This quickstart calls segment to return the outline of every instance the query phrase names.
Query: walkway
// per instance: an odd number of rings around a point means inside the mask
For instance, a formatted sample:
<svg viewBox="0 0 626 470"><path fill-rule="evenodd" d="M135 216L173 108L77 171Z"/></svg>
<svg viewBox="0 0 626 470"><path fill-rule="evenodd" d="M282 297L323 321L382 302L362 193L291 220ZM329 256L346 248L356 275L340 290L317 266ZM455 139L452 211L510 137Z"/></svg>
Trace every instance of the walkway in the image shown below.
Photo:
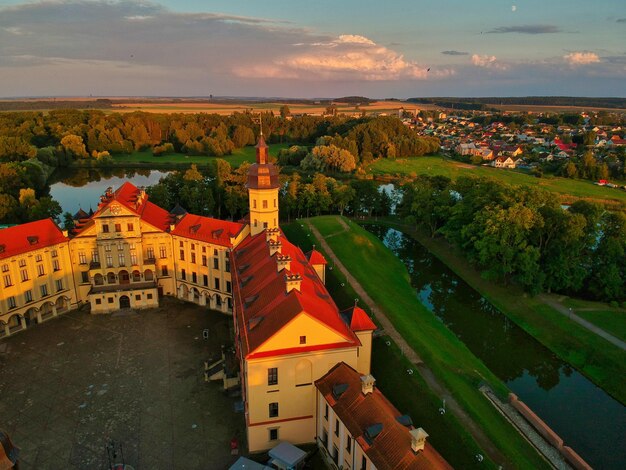
<svg viewBox="0 0 626 470"><path fill-rule="evenodd" d="M554 309L582 326L593 333L594 333L610 342L623 350L626 350L626 343L618 338L609 333L574 313L571 309L564 306L557 301L544 294L537 296L545 303Z"/></svg>
<svg viewBox="0 0 626 470"><path fill-rule="evenodd" d="M436 378L432 372L422 361L416 352L404 339L384 313L375 303L359 283L346 268L335 254L319 231L307 220L307 225L326 253L333 261L335 265L342 273L353 288L381 324L385 332L400 348L408 359L413 363L423 379L435 394L445 399L450 411L460 420L479 445L489 456L494 462L502 464L508 460L499 450L481 428L465 411L458 403L445 386ZM346 231L351 230L343 219L339 218L340 222Z"/></svg>

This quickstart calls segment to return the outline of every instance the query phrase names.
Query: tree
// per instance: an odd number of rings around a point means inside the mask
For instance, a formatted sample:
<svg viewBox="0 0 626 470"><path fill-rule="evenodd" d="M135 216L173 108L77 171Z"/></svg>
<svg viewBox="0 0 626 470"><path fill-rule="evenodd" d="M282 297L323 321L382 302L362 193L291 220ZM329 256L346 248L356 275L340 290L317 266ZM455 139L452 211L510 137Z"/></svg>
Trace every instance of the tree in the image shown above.
<svg viewBox="0 0 626 470"><path fill-rule="evenodd" d="M14 215L16 210L18 206L18 203L15 198L8 194L4 193L0 193L0 222L4 223L11 222L15 221Z"/></svg>
<svg viewBox="0 0 626 470"><path fill-rule="evenodd" d="M281 106L280 111L280 116L284 119L289 116L291 115L289 107L285 104L286 105Z"/></svg>
<svg viewBox="0 0 626 470"><path fill-rule="evenodd" d="M19 137L0 136L0 161L13 162L21 161L33 158L37 155L37 149Z"/></svg>
<svg viewBox="0 0 626 470"><path fill-rule="evenodd" d="M319 145L314 147L310 153L303 159L300 165L302 169L324 172L327 168L342 172L348 172L353 171L356 167L356 159L351 153L334 145Z"/></svg>
<svg viewBox="0 0 626 470"><path fill-rule="evenodd" d="M197 166L196 164L192 164L190 168L185 172L184 177L183 177L185 181L192 182L190 181L198 182L203 180L203 178L202 174L198 171Z"/></svg>
<svg viewBox="0 0 626 470"><path fill-rule="evenodd" d="M75 222L73 218L73 216L70 212L67 212L63 213L63 226L64 230L68 230L68 231L72 230L75 226Z"/></svg>
<svg viewBox="0 0 626 470"><path fill-rule="evenodd" d="M27 210L31 207L35 205L37 201L34 189L30 188L20 189L19 197L19 201L20 205Z"/></svg>
<svg viewBox="0 0 626 470"><path fill-rule="evenodd" d="M62 212L61 206L58 202L54 200L50 197L42 197L35 205L30 208L29 213L29 219L32 221L48 218L52 218L53 220L57 221Z"/></svg>
<svg viewBox="0 0 626 470"><path fill-rule="evenodd" d="M61 145L65 153L68 157L77 158L88 158L89 156L84 145L82 137L78 136L79 135L68 134L61 139Z"/></svg>

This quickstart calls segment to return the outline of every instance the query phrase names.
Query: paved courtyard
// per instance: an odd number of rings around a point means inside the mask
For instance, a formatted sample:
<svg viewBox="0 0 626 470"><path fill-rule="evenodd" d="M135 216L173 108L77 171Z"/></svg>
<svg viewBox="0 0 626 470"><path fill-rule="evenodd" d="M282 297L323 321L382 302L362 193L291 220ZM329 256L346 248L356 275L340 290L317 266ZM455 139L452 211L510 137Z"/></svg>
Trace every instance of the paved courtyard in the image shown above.
<svg viewBox="0 0 626 470"><path fill-rule="evenodd" d="M158 309L109 315L90 315L84 311L75 311L0 341L0 428L6 430L21 449L21 469L106 469L108 462L105 446L111 439L121 443L125 462L137 469L226 469L235 459L230 454L229 441L235 435L244 440L243 415L233 412L235 399L225 397L220 382L208 383L203 382L203 361L219 354L220 345L228 340L231 317L166 297ZM210 329L210 340L203 340L202 330Z"/></svg>

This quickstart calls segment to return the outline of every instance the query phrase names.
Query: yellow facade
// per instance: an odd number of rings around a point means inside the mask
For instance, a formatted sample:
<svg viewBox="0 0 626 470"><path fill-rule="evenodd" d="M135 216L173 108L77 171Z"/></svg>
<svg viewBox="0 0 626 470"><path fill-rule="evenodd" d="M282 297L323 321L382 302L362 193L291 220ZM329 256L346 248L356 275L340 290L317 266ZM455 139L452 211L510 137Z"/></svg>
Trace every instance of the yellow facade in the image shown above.
<svg viewBox="0 0 626 470"><path fill-rule="evenodd" d="M0 336L6 336L26 328L31 324L38 323L54 317L75 307L77 303L72 272L68 243L64 242L19 254L0 260L0 269L2 276L0 287Z"/></svg>
<svg viewBox="0 0 626 470"><path fill-rule="evenodd" d="M278 227L279 214L278 201L278 188L271 188L257 189L249 188L250 226L250 231L253 236L268 228L274 228Z"/></svg>

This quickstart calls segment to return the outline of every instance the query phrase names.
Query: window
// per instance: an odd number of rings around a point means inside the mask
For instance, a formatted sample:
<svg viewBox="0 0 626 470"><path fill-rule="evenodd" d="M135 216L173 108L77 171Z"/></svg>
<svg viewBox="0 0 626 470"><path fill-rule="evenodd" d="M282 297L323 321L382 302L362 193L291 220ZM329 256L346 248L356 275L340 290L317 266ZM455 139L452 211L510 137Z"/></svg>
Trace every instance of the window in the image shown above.
<svg viewBox="0 0 626 470"><path fill-rule="evenodd" d="M306 344L306 336L300 336L299 341L300 344Z"/></svg>
<svg viewBox="0 0 626 470"><path fill-rule="evenodd" d="M208 287L208 277L207 275L203 275L203 285L207 287Z"/></svg>
<svg viewBox="0 0 626 470"><path fill-rule="evenodd" d="M5 287L8 287L12 285L11 275L7 274L3 276L4 279L4 283Z"/></svg>
<svg viewBox="0 0 626 470"><path fill-rule="evenodd" d="M45 270L43 264L38 264L37 267L38 276L42 276L45 275Z"/></svg>
<svg viewBox="0 0 626 470"><path fill-rule="evenodd" d="M202 248L202 253L206 253L206 248L204 245Z"/></svg>
<svg viewBox="0 0 626 470"><path fill-rule="evenodd" d="M21 277L22 282L28 281L29 280L28 271L25 269L23 269L20 271Z"/></svg>
<svg viewBox="0 0 626 470"><path fill-rule="evenodd" d="M267 200L263 200L262 203L262 205L263 209L267 209L268 207L268 202Z"/></svg>
<svg viewBox="0 0 626 470"><path fill-rule="evenodd" d="M105 251L107 252L111 252L111 245L105 245Z"/></svg>
<svg viewBox="0 0 626 470"><path fill-rule="evenodd" d="M207 266L207 257L206 255L202 255L202 266Z"/></svg>
<svg viewBox="0 0 626 470"><path fill-rule="evenodd" d="M183 241L179 241L179 247L182 248L183 248L184 244L183 246Z"/></svg>
<svg viewBox="0 0 626 470"><path fill-rule="evenodd" d="M63 290L63 281L60 279L55 281L56 285L56 288L57 292Z"/></svg>
<svg viewBox="0 0 626 470"><path fill-rule="evenodd" d="M328 404L325 404L325 412L324 417L327 421L328 419L329 412L329 408Z"/></svg>
<svg viewBox="0 0 626 470"><path fill-rule="evenodd" d="M213 256L218 256L218 251L219 250L215 249L213 251Z"/></svg>
<svg viewBox="0 0 626 470"><path fill-rule="evenodd" d="M107 224L103 224L102 228L102 232L105 233L109 233L109 225Z"/></svg>
<svg viewBox="0 0 626 470"><path fill-rule="evenodd" d="M254 227L257 227L258 223L257 219L255 219L254 222Z"/></svg>
<svg viewBox="0 0 626 470"><path fill-rule="evenodd" d="M334 444L333 449L332 458L336 466L338 463L339 453L337 448Z"/></svg>
<svg viewBox="0 0 626 470"><path fill-rule="evenodd" d="M230 272L230 261L228 257L227 257L225 261L225 272Z"/></svg>
<svg viewBox="0 0 626 470"><path fill-rule="evenodd" d="M96 299L95 300L96 305L100 305L101 303L101 299L98 298Z"/></svg>
<svg viewBox="0 0 626 470"><path fill-rule="evenodd" d="M45 283L44 285L41 285L40 288L41 297L45 297L49 295L48 292L48 287Z"/></svg>
<svg viewBox="0 0 626 470"><path fill-rule="evenodd" d="M219 269L219 258L215 257L217 258L214 258L213 263L214 269Z"/></svg>
<svg viewBox="0 0 626 470"><path fill-rule="evenodd" d="M361 466L361 470L366 470L367 466L367 460L365 456L362 456Z"/></svg>
<svg viewBox="0 0 626 470"><path fill-rule="evenodd" d="M111 253L107 253L106 256L106 264L109 268L113 267L113 260L112 255Z"/></svg>
<svg viewBox="0 0 626 470"><path fill-rule="evenodd" d="M81 277L82 283L89 283L89 276L87 271L83 271L82 273L81 271Z"/></svg>
<svg viewBox="0 0 626 470"><path fill-rule="evenodd" d="M108 299L108 303L110 304L114 303L114 298L110 297Z"/></svg>
<svg viewBox="0 0 626 470"><path fill-rule="evenodd" d="M220 279L216 278L215 280L214 278L214 286L215 290L220 290Z"/></svg>
<svg viewBox="0 0 626 470"><path fill-rule="evenodd" d="M57 250L52 250L51 252L51 256L52 258L56 258L58 255L58 254Z"/></svg>
<svg viewBox="0 0 626 470"><path fill-rule="evenodd" d="M130 257L131 265L135 266L138 265L137 255L135 251L132 251L130 255Z"/></svg>
<svg viewBox="0 0 626 470"><path fill-rule="evenodd" d="M269 404L269 417L272 418L278 417L279 413L279 407L277 402L274 402Z"/></svg>
<svg viewBox="0 0 626 470"><path fill-rule="evenodd" d="M85 252L80 251L78 255L79 259L79 264L87 264L87 260Z"/></svg>
<svg viewBox="0 0 626 470"><path fill-rule="evenodd" d="M256 209L257 207L257 201L255 198L253 201L253 208Z"/></svg>
<svg viewBox="0 0 626 470"><path fill-rule="evenodd" d="M53 262L53 271L60 271L60 265L58 260L56 259L54 259Z"/></svg>
<svg viewBox="0 0 626 470"><path fill-rule="evenodd" d="M162 266L161 268L161 272L162 276L168 276L168 267L166 266Z"/></svg>
<svg viewBox="0 0 626 470"><path fill-rule="evenodd" d="M274 202L274 208L277 208L277 200L275 197Z"/></svg>
<svg viewBox="0 0 626 470"><path fill-rule="evenodd" d="M127 226L127 231L131 232L135 230L134 229L133 223L128 223Z"/></svg>
<svg viewBox="0 0 626 470"><path fill-rule="evenodd" d="M153 247L148 247L147 250L147 258L149 259L153 259L155 258L154 249Z"/></svg>
<svg viewBox="0 0 626 470"><path fill-rule="evenodd" d="M121 224L115 224L115 232L119 232L117 233L121 232Z"/></svg>
<svg viewBox="0 0 626 470"><path fill-rule="evenodd" d="M181 271L181 278L184 280L186 280L186 271L187 270L183 269Z"/></svg>
<svg viewBox="0 0 626 470"><path fill-rule="evenodd" d="M351 450L352 440L350 436L347 436L346 452L351 453Z"/></svg>
<svg viewBox="0 0 626 470"><path fill-rule="evenodd" d="M162 258L162 259L167 257L167 253L166 246L164 245L160 245L159 248L160 258Z"/></svg>
<svg viewBox="0 0 626 470"><path fill-rule="evenodd" d="M3 266L2 264L2 272L7 272L9 271L9 267L8 264L4 264Z"/></svg>
<svg viewBox="0 0 626 470"><path fill-rule="evenodd" d="M42 260L42 256L41 254L37 254L35 258L36 262L41 262Z"/></svg>
<svg viewBox="0 0 626 470"><path fill-rule="evenodd" d="M336 418L335 421L335 430L334 432L336 436L340 436L339 435L340 422L338 418Z"/></svg>
<svg viewBox="0 0 626 470"><path fill-rule="evenodd" d="M196 256L195 252L192 252L191 255L191 263L195 264L196 262Z"/></svg>
<svg viewBox="0 0 626 470"><path fill-rule="evenodd" d="M24 295L26 303L34 301L33 300L32 290L27 290Z"/></svg>
<svg viewBox="0 0 626 470"><path fill-rule="evenodd" d="M150 300L153 298L153 295L150 293L147 294L147 299Z"/></svg>
<svg viewBox="0 0 626 470"><path fill-rule="evenodd" d="M184 252L185 251L181 249L180 251L179 258L179 259L184 261L185 259Z"/></svg>
<svg viewBox="0 0 626 470"><path fill-rule="evenodd" d="M16 308L16 303L15 298L14 296L10 296L8 299L8 304L10 309L15 308Z"/></svg>
<svg viewBox="0 0 626 470"><path fill-rule="evenodd" d="M193 272L192 273L192 281L193 283L197 283L197 273Z"/></svg>
<svg viewBox="0 0 626 470"><path fill-rule="evenodd" d="M272 441L278 440L278 428L273 428L275 429L269 429L269 440Z"/></svg>
<svg viewBox="0 0 626 470"><path fill-rule="evenodd" d="M226 292L229 293L231 292L231 283L230 281L226 281Z"/></svg>
<svg viewBox="0 0 626 470"><path fill-rule="evenodd" d="M278 383L278 369L276 368L268 368L268 385L277 385Z"/></svg>
<svg viewBox="0 0 626 470"><path fill-rule="evenodd" d="M137 294L136 296L135 294L135 299L136 301L140 301L141 299L141 295Z"/></svg>
<svg viewBox="0 0 626 470"><path fill-rule="evenodd" d="M118 252L118 265L121 266L125 266L125 256L123 252Z"/></svg>
<svg viewBox="0 0 626 470"><path fill-rule="evenodd" d="M26 260L24 259L20 259L19 262L19 267L25 267L26 265Z"/></svg>
<svg viewBox="0 0 626 470"><path fill-rule="evenodd" d="M268 228L268 222L263 222L263 228L266 229Z"/></svg>
<svg viewBox="0 0 626 470"><path fill-rule="evenodd" d="M195 244L193 243L191 243L191 250L195 250Z"/></svg>

